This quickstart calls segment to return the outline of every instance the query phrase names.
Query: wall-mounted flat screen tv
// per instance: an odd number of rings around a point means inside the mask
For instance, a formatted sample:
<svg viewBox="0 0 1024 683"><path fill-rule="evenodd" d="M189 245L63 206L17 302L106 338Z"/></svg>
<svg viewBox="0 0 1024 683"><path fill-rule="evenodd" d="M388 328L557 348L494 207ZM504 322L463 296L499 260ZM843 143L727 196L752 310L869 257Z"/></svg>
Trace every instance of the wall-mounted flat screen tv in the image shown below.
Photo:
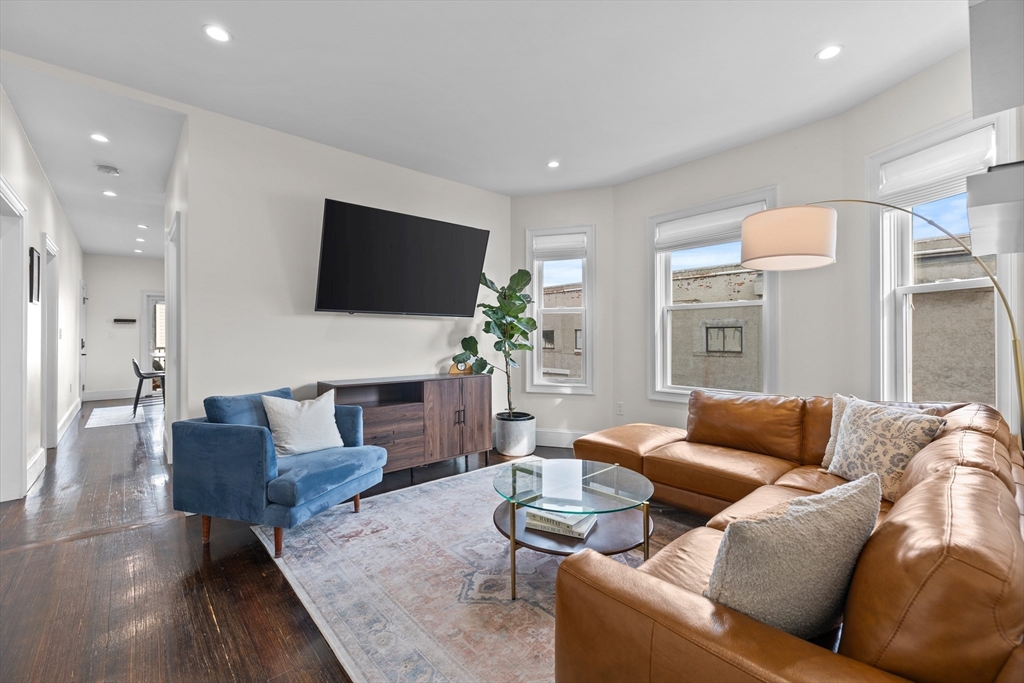
<svg viewBox="0 0 1024 683"><path fill-rule="evenodd" d="M328 199L325 203L315 308L319 311L470 317L474 315L489 234L484 230Z"/></svg>

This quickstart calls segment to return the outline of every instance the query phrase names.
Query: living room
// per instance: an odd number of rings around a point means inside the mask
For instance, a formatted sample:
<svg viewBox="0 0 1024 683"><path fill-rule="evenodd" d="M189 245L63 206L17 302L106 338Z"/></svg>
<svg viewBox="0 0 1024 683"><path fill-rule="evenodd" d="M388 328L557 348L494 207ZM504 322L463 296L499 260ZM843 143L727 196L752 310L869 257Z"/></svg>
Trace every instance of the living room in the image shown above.
<svg viewBox="0 0 1024 683"><path fill-rule="evenodd" d="M1003 460L990 468L1014 507L1009 570L1022 576L1019 377L1010 318L1024 319L1024 266L1018 197L975 202L974 182L1019 172L1024 153L1020 2L416 3L3 3L0 54L3 195L2 498L0 505L0 679L483 680L1019 680L1024 677L1022 624L1011 617L983 665L952 647L959 669L934 653L946 632L905 646L917 668L858 653L854 624L826 645L779 630L726 632L691 641L737 668L722 670L637 620L638 645L609 629L601 657L584 645L599 638L578 624L603 614L563 608L576 564L596 555L636 574L695 530L712 562L721 544L723 512L753 496L779 495L790 468L819 467L824 453L808 454L812 421L822 451L839 425L833 395L931 409L933 451L966 433ZM325 269L358 274L351 287L425 266L424 260L327 250L329 230L361 229L327 219L331 203L385 214L414 230L464 229L487 249L440 253L406 296L429 289L440 273L469 273L470 311L320 304ZM597 511L597 528L576 545L519 527L532 501L503 487L503 475L538 481L589 462L616 468L616 494L633 505ZM364 460L341 481L309 483L284 454L271 403L293 413L327 393L331 436ZM673 474L696 430L706 445L770 456L727 475L764 486L715 491ZM757 218L812 205L819 207L759 243ZM945 595L942 619L970 624L974 606ZM794 269L752 259L780 256L817 256L825 267ZM877 535L906 492L888 492L883 478ZM1021 583L1010 581L998 609L1024 614ZM260 418L231 425L243 397L279 391L244 404ZM527 294L523 310L477 308ZM994 204L1008 209L985 235L979 232ZM259 471L265 491L246 492Z"/></svg>

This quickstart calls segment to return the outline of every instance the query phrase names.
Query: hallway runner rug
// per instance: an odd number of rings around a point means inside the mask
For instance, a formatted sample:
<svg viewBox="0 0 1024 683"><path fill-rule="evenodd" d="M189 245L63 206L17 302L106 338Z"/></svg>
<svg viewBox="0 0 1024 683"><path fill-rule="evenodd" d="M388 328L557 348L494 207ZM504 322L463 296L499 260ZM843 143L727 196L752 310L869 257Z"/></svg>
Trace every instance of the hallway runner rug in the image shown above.
<svg viewBox="0 0 1024 683"><path fill-rule="evenodd" d="M517 554L517 601L509 600L509 543L494 527L491 513L501 500L491 483L502 464L367 498L356 515L350 503L341 504L286 532L283 558L276 561L353 681L543 682L554 679L554 577L561 558L521 548ZM704 524L707 518L652 504L655 532L651 542L652 553L690 528ZM271 527L252 527L271 555L273 544ZM635 567L642 563L642 552L635 550L615 558Z"/></svg>
<svg viewBox="0 0 1024 683"><path fill-rule="evenodd" d="M145 423L146 419L144 408L140 405L134 418L132 414L132 406L98 407L93 409L84 428L92 428Z"/></svg>

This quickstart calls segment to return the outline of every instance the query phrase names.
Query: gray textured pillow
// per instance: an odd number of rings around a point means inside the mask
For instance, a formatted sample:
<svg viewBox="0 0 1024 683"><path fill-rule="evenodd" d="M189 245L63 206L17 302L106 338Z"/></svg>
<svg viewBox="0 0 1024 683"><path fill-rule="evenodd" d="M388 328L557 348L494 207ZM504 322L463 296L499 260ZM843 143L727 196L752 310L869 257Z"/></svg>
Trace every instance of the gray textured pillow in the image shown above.
<svg viewBox="0 0 1024 683"><path fill-rule="evenodd" d="M843 414L833 458L828 468L828 472L848 480L858 479L873 471L881 477L882 498L894 502L898 496L903 473L911 458L932 441L945 424L944 418L917 412L908 412L904 409L885 406L850 398Z"/></svg>
<svg viewBox="0 0 1024 683"><path fill-rule="evenodd" d="M736 520L726 528L704 596L764 623L802 638L812 638L836 627L841 618L847 592L859 554L874 528L880 505L880 484L878 475L873 474L817 495L796 498L766 510L756 517Z"/></svg>

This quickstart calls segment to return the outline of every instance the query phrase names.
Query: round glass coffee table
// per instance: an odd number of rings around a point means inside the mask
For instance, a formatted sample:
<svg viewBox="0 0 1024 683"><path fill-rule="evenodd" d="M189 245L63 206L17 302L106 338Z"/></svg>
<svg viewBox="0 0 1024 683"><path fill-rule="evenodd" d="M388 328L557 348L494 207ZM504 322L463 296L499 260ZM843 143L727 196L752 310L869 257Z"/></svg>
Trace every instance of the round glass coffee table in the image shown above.
<svg viewBox="0 0 1024 683"><path fill-rule="evenodd" d="M614 555L642 546L645 561L649 554L649 539L654 527L650 518L648 502L654 491L653 484L644 476L627 468L600 462L571 459L556 459L514 463L501 469L494 478L493 487L505 500L494 510L493 519L498 531L510 540L511 598L516 599L515 551L523 547L547 554L567 556L587 548L606 555ZM596 515L595 522L583 538L525 528L529 510L558 513L566 523L590 513Z"/></svg>

